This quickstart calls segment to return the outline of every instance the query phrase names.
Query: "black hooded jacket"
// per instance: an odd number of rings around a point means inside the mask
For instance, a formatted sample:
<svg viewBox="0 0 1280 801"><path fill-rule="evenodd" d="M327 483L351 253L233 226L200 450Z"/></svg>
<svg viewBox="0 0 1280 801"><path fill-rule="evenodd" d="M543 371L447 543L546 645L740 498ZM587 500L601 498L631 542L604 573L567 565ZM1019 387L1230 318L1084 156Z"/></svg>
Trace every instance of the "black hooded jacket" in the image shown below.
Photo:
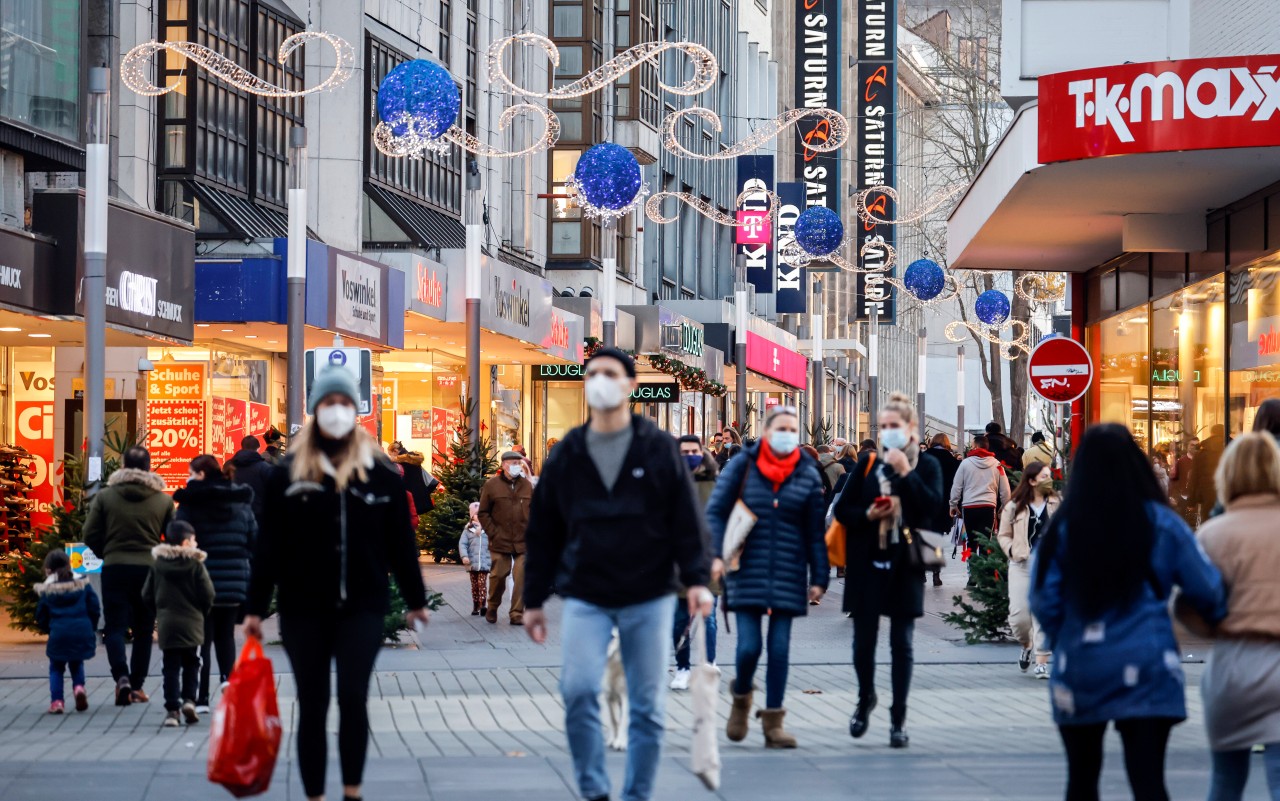
<svg viewBox="0 0 1280 801"><path fill-rule="evenodd" d="M205 479L192 481L175 492L174 499L178 504L176 518L190 523L195 530L200 549L207 554L205 566L214 585L216 606L239 606L247 601L251 569L251 558L257 534L257 522L252 510L253 490L246 486L225 481Z"/></svg>
<svg viewBox="0 0 1280 801"><path fill-rule="evenodd" d="M234 481L250 488L253 492L252 510L260 528L263 518L263 503L267 481L274 468L257 450L241 449L229 460L235 469Z"/></svg>

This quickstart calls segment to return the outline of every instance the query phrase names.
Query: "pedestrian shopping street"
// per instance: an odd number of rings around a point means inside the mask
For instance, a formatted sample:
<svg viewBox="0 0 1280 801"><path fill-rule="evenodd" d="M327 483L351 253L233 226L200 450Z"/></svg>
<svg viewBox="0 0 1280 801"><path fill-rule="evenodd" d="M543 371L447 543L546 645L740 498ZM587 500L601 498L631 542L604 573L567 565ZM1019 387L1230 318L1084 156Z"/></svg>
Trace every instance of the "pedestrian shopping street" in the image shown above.
<svg viewBox="0 0 1280 801"><path fill-rule="evenodd" d="M655 798L664 800L714 798L730 801L835 800L956 801L1061 799L1065 770L1056 730L1050 723L1046 684L1017 671L1017 645L969 645L938 617L964 580L958 560L943 572L947 587L926 589L927 616L919 622L915 641L916 667L908 725L911 748L895 752L888 749L888 648L882 643L878 681L882 698L869 734L859 742L848 738L847 721L855 702L849 652L850 624L839 611L843 582L834 579L828 599L794 627L787 725L801 742L797 751L765 751L756 721L746 742L733 745L720 736L724 770L721 791L711 795L688 770L691 713L686 692L669 696L666 753ZM449 604L435 613L423 645L383 649L370 691L371 745L363 797L372 801L444 801L513 795L523 801L571 801L576 798L557 688L559 600L550 603L551 638L546 648L533 645L521 629L470 616L468 580L460 567L426 565L426 580ZM103 651L89 664L90 711L47 716L48 679L43 644L32 639L28 645L6 643L0 650L0 793L4 801L48 800L57 787L79 786L76 797L92 801L222 801L226 791L205 781L208 719L190 728L161 729L158 655L147 685L153 701L119 709L111 704L110 680ZM1198 644L1186 644L1189 720L1174 730L1168 756L1168 782L1173 799L1204 799L1210 766L1197 688L1204 652ZM293 737L293 684L279 644L267 648L279 676L279 694L287 741ZM1109 735L1102 798L1128 798L1117 737ZM303 799L291 754L282 754L267 799ZM724 632L722 617L719 662L727 665L735 637ZM341 795L332 740L328 797ZM615 789L621 780L622 756L609 758ZM1253 781L1245 798L1264 799L1263 782Z"/></svg>

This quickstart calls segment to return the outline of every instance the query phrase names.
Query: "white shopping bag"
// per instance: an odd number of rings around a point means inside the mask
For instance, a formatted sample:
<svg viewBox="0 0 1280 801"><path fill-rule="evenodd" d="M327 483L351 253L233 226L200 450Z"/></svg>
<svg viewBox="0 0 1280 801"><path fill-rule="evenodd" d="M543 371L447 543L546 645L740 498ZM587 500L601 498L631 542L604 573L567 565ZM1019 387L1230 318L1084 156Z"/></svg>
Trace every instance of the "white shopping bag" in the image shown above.
<svg viewBox="0 0 1280 801"><path fill-rule="evenodd" d="M689 690L694 720L691 749L691 770L709 790L716 791L720 785L721 763L718 747L716 710L719 702L720 672L718 667L708 663L706 651L706 622L702 614L697 614L692 621L690 634L692 667L689 684Z"/></svg>

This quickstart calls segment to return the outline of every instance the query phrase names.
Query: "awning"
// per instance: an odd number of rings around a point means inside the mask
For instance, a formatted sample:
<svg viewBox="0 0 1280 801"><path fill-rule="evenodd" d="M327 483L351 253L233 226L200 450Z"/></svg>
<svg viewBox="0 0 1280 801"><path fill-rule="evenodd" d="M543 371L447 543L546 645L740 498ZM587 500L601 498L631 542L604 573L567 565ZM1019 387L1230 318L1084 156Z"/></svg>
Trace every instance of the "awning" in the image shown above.
<svg viewBox="0 0 1280 801"><path fill-rule="evenodd" d="M271 239L288 236L287 215L258 205L251 201L231 193L194 180L183 181L204 207L215 215L238 239Z"/></svg>
<svg viewBox="0 0 1280 801"><path fill-rule="evenodd" d="M1034 102L1024 106L950 216L947 229L949 267L961 269L1083 272L1128 251L1204 250L1205 214L1280 181L1280 148L1228 148L1131 154L1047 164L1038 162L1039 106ZM1199 239L1199 247L1185 247Z"/></svg>
<svg viewBox="0 0 1280 801"><path fill-rule="evenodd" d="M438 211L396 192L386 189L371 182L365 182L365 192L392 221L411 238L413 244L424 248L463 249L465 245L465 228L459 219Z"/></svg>

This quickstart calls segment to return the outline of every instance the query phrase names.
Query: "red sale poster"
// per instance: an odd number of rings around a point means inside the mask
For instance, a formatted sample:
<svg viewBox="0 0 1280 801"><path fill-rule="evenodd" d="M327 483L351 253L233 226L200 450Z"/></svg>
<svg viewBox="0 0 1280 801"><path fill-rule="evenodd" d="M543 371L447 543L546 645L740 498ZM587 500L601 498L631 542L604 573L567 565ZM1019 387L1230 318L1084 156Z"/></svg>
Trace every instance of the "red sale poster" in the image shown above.
<svg viewBox="0 0 1280 801"><path fill-rule="evenodd" d="M440 466L448 456L449 452L449 418L448 410L440 407L433 407L431 411L431 436L433 455L433 464Z"/></svg>
<svg viewBox="0 0 1280 801"><path fill-rule="evenodd" d="M262 439L270 426L270 408L267 404L252 402L248 403L248 435L257 436L264 446L266 441ZM235 448L239 449L238 441ZM233 454L228 453L228 457Z"/></svg>
<svg viewBox="0 0 1280 801"><path fill-rule="evenodd" d="M161 362L148 374L147 387L148 448L151 452L153 470L165 480L166 491L171 492L185 485L189 472L189 462L203 452L207 404L204 398L206 365L202 363Z"/></svg>
<svg viewBox="0 0 1280 801"><path fill-rule="evenodd" d="M211 400L210 445L210 453L221 462L229 455L225 453L225 398L215 396Z"/></svg>
<svg viewBox="0 0 1280 801"><path fill-rule="evenodd" d="M54 385L52 364L14 362L16 381L14 388L15 444L24 449L31 455L29 481L31 485L29 496L36 502L31 515L32 530L37 531L52 524L51 506L55 499L55 479L52 473L56 471L54 449Z"/></svg>
<svg viewBox="0 0 1280 801"><path fill-rule="evenodd" d="M248 401L227 398L224 402L224 440L223 450L225 455L229 456L234 454L239 448L240 441L246 436L248 421Z"/></svg>

